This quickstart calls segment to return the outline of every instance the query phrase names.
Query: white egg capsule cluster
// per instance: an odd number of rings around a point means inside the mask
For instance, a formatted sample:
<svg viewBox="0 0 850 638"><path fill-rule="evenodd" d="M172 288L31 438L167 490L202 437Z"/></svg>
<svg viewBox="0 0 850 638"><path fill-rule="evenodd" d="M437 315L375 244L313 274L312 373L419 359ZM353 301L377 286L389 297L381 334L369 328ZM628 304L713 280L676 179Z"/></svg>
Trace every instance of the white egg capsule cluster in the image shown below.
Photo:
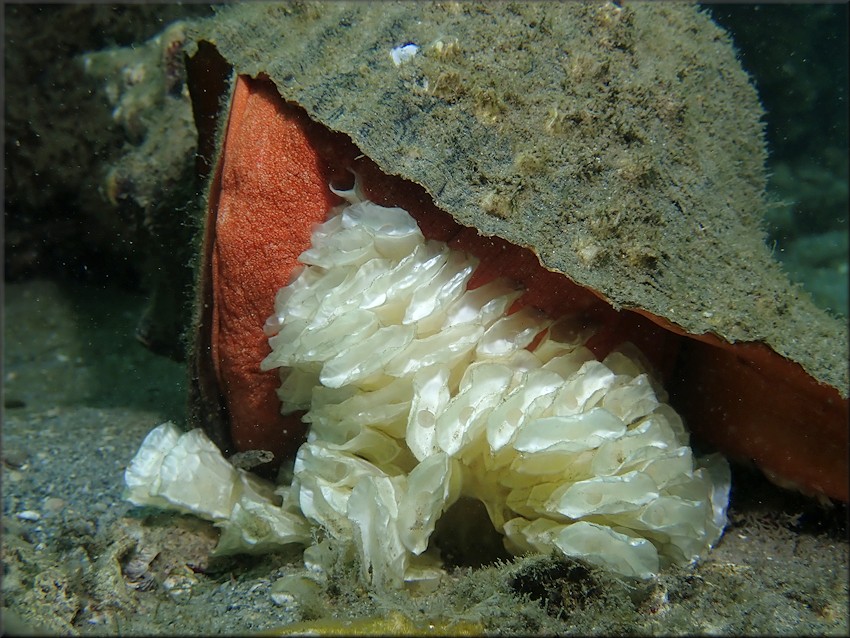
<svg viewBox="0 0 850 638"><path fill-rule="evenodd" d="M345 191L350 204L314 230L311 247L300 256L305 268L276 297L275 313L265 325L272 349L261 368L281 368L282 413L304 412L311 429L297 456L292 494L304 515L335 538L356 540L365 574L379 588L435 577L435 563L427 548L437 520L461 495L480 499L511 553L559 551L628 575L647 577L666 565L692 562L718 540L724 526L729 484L729 468L720 456L694 459L681 421L628 343L599 362L583 344L589 335L567 318L554 321L530 307L506 314L522 292L506 280L496 280L470 291L466 287L478 261L472 256L424 238L414 219L403 209L382 207Z"/></svg>

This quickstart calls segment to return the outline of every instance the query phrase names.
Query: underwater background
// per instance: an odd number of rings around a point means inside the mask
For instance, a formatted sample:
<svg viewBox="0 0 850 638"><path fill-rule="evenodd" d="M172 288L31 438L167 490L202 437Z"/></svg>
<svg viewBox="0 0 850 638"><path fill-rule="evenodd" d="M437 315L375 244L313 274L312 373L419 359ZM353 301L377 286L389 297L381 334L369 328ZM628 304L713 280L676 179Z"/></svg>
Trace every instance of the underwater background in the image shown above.
<svg viewBox="0 0 850 638"><path fill-rule="evenodd" d="M746 5L708 4L715 21L731 31L744 68L753 76L766 112L770 206L766 215L766 230L776 258L781 262L792 279L803 284L818 305L846 316L848 312L848 63L848 5L841 4L780 4Z"/></svg>
<svg viewBox="0 0 850 638"><path fill-rule="evenodd" d="M323 618L341 609L366 618L386 618L390 610L402 610L409 622L446 610L446 631L565 632L675 632L846 634L848 627L846 507L824 510L741 469L725 540L694 576L669 575L647 591L634 591L601 575L587 581L554 562L541 559L459 575L442 598L420 603L427 615L400 598L367 597L349 574L340 574L329 595L291 587L300 555L210 563L208 553L215 541L215 529L200 521L164 514L150 522L120 500L122 471L148 430L165 419L185 419L185 367L141 347L139 339L164 354L180 355L162 334L176 334L187 319L181 303L191 292L178 286L175 298L151 297L163 277L190 283L189 254L178 271L165 271L148 245L152 221L138 202L158 197L178 215L188 195L167 179L186 170L159 162L146 183L127 184L121 180L126 145L138 146L150 158L182 143L179 138L156 139L147 106L154 102L138 60L162 53L143 45L178 20L212 15L209 5L4 5L4 76L3 617L11 633L243 633ZM766 111L770 203L764 219L767 239L789 276L807 289L818 305L846 318L848 306L848 5L736 5L702 4L732 35L743 65L753 77ZM110 103L109 88L92 72L113 69L125 86L137 87L130 102ZM175 242L188 250L189 223L176 225ZM387 630L378 621L361 629ZM96 51L88 67L80 60Z"/></svg>

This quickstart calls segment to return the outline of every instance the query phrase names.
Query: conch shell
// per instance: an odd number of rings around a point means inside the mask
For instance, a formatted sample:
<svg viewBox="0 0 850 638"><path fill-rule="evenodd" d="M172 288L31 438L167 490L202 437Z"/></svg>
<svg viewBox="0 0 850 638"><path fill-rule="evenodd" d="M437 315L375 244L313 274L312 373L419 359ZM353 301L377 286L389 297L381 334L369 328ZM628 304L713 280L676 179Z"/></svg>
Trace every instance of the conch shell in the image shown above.
<svg viewBox="0 0 850 638"><path fill-rule="evenodd" d="M262 252L263 241L286 243L282 237L264 237L265 226L240 216L243 210L269 211L283 200L324 208L337 202L316 194L322 182L344 183L348 167L372 174L371 191L387 186L383 202L407 200L442 212L483 239L494 236L537 257L541 269L590 290L621 316L643 317L683 338L667 373L671 400L694 432L734 457L752 460L776 481L821 496L848 501L848 349L846 325L814 307L808 296L792 285L768 252L760 222L765 204L764 144L758 99L724 32L695 7L677 4L559 3L343 3L268 5L263 3L232 6L189 29L195 51L189 74L204 148L210 149L217 107L209 98L227 94L229 69L238 77L211 191L193 363L195 415L224 448L276 446L275 453L298 446L300 433L291 431L290 441L265 442L244 433L281 430L281 417L268 410L233 416L251 392L274 402L275 375L264 377L257 366L268 350L261 327L274 301L263 291L287 284L291 271L244 277L236 262L250 259L244 248ZM284 219L296 241L286 249L295 256L305 249L311 219ZM280 135L280 117L295 123L291 137Z"/></svg>

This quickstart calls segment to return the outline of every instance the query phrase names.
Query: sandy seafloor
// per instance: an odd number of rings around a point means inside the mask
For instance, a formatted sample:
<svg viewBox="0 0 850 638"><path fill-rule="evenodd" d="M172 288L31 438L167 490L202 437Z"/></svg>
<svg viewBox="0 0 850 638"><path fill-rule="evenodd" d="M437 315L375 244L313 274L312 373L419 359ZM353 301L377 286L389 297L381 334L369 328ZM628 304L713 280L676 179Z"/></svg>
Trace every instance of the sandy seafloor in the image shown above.
<svg viewBox="0 0 850 638"><path fill-rule="evenodd" d="M533 558L492 568L454 569L436 592L417 595L368 593L343 569L315 587L283 593L283 575L304 573L299 551L253 558L209 560L217 532L208 522L129 506L121 500L123 470L148 430L166 419L182 419L184 367L147 352L132 336L144 299L118 291L37 280L5 287L3 455L3 621L8 634L251 634L300 622L350 633L359 627L387 634L389 622L408 622L407 627L513 633L848 635L848 546L845 508L826 510L810 501L774 487L749 470L735 470L729 527L717 548L697 567L666 573L647 583L628 583L549 559ZM359 625L316 623L316 617L372 618Z"/></svg>

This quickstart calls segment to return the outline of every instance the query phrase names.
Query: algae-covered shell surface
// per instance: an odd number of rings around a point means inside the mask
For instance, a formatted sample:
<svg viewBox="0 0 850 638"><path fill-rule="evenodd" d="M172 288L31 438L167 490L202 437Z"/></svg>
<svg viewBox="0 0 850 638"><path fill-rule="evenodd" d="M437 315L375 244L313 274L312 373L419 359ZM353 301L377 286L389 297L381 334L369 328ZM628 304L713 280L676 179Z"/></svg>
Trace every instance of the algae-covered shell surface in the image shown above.
<svg viewBox="0 0 850 638"><path fill-rule="evenodd" d="M210 41L238 74L269 76L284 99L300 104L314 120L346 135L384 171L424 186L436 204L461 223L533 250L544 266L598 292L616 307L635 308L665 319L693 334L713 333L728 341L760 341L847 395L847 343L845 326L811 304L772 260L759 224L764 209L765 157L759 100L725 33L695 7L680 4L516 3L382 3L252 4L229 7L196 26L195 39ZM402 47L408 56L391 55Z"/></svg>

